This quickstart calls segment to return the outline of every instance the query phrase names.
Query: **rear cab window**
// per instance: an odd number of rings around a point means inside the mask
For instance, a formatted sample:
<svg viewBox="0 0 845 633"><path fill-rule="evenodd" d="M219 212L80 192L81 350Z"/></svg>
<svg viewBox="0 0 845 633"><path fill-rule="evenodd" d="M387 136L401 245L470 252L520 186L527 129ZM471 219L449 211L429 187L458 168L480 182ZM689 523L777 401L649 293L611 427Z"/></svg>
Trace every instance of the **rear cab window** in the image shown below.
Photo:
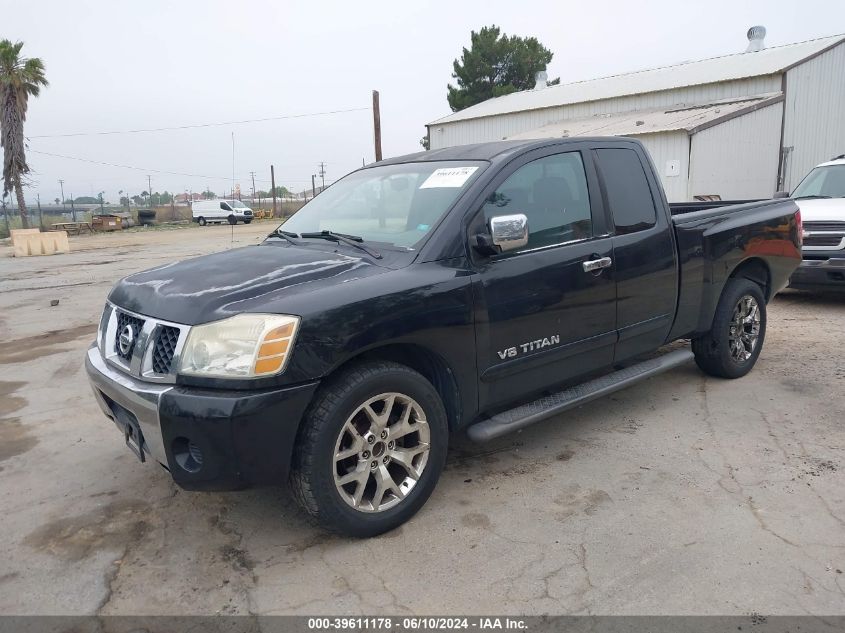
<svg viewBox="0 0 845 633"><path fill-rule="evenodd" d="M617 234L627 234L644 230L654 227L657 221L657 214L654 200L643 165L637 152L631 149L621 148L602 148L595 150L599 170L603 176L604 189Z"/></svg>

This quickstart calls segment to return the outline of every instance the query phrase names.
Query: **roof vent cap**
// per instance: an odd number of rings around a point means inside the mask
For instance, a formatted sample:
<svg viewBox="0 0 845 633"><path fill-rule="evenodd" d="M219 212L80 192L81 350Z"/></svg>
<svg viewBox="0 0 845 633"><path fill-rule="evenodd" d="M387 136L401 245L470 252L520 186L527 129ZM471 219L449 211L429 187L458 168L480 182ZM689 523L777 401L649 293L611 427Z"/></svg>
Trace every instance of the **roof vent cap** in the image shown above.
<svg viewBox="0 0 845 633"><path fill-rule="evenodd" d="M541 70L535 74L535 90L541 90L547 87L548 76L546 70Z"/></svg>
<svg viewBox="0 0 845 633"><path fill-rule="evenodd" d="M747 34L748 42L749 40L748 46L745 52L758 52L764 49L765 47L764 39L766 34L766 28L761 25L757 25L748 29Z"/></svg>

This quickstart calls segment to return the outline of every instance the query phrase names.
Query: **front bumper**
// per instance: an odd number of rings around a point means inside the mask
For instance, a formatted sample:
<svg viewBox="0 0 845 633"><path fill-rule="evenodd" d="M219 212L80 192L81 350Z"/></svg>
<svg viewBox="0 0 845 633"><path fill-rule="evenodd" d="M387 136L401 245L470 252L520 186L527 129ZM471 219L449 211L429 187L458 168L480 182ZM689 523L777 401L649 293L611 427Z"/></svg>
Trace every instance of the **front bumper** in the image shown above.
<svg viewBox="0 0 845 633"><path fill-rule="evenodd" d="M188 490L229 490L269 483L280 483L286 479L299 424L317 386L317 382L292 387L251 391L228 391L201 389L139 381L106 364L95 345L87 351L85 365L96 400L106 416L114 422L122 432L129 426L140 430L140 452L144 459L150 457L167 469L177 484Z"/></svg>
<svg viewBox="0 0 845 633"><path fill-rule="evenodd" d="M809 290L845 290L845 258L834 257L829 259L804 259L789 279L789 287L798 289Z"/></svg>

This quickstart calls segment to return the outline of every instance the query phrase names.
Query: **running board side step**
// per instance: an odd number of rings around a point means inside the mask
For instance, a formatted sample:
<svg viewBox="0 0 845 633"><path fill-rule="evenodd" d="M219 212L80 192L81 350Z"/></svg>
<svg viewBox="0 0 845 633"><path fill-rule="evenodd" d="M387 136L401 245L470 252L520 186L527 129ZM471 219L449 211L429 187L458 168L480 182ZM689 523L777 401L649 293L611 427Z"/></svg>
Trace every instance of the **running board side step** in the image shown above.
<svg viewBox="0 0 845 633"><path fill-rule="evenodd" d="M658 357L646 360L553 394L548 395L528 403L500 413L468 427L467 434L473 441L482 443L523 428L540 421L627 387L688 362L694 358L694 354L688 349L679 349Z"/></svg>

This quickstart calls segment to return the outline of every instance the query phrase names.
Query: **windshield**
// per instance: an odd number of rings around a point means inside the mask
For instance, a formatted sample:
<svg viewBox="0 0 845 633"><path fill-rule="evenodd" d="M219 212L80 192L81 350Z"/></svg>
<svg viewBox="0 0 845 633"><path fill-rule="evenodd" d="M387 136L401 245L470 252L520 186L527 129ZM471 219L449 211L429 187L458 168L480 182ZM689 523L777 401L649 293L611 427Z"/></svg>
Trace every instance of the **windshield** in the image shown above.
<svg viewBox="0 0 845 633"><path fill-rule="evenodd" d="M845 198L845 164L837 164L817 167L811 171L795 190L792 195L793 198L810 197Z"/></svg>
<svg viewBox="0 0 845 633"><path fill-rule="evenodd" d="M430 231L458 197L481 172L485 163L480 161L441 161L397 164L375 167L354 172L326 189L280 226L282 230L300 234L324 231L360 236L366 241L380 242L406 248L414 248Z"/></svg>
<svg viewBox="0 0 845 633"><path fill-rule="evenodd" d="M236 209L234 208L239 208L243 209L248 207L238 200L235 200L231 201L227 201L227 202L231 208Z"/></svg>

